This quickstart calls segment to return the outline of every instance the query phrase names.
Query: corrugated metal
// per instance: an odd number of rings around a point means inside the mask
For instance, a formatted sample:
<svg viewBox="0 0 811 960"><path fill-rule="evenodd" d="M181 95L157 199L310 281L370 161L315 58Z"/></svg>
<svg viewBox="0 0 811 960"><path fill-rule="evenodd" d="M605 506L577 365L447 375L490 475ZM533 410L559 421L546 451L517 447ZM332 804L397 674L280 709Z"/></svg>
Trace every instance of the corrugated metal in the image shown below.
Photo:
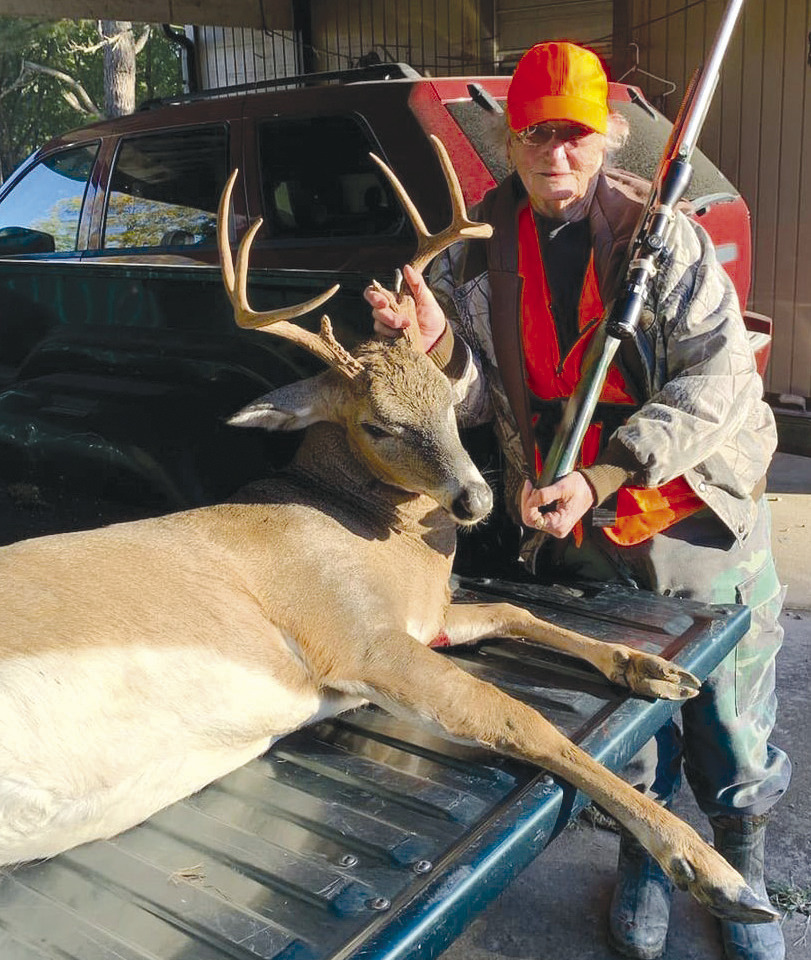
<svg viewBox="0 0 811 960"><path fill-rule="evenodd" d="M240 27L197 27L194 32L198 65L198 78L203 90L279 77L292 76L302 72L294 36L291 31L271 30L256 30Z"/></svg>
<svg viewBox="0 0 811 960"><path fill-rule="evenodd" d="M436 76L495 73L510 69L528 46L541 39L565 38L587 43L609 59L612 36L612 0L558 0L552 3L535 0L326 0L310 0L309 15L313 71L330 71L351 68L371 61L408 63L424 75ZM201 83L205 87L290 75L301 70L292 31L269 26L265 30L211 27L196 30L201 64Z"/></svg>
<svg viewBox="0 0 811 960"><path fill-rule="evenodd" d="M309 10L311 40L307 52L312 71L320 72L348 69L372 62L406 62L424 75L435 76L494 73L493 0L341 0L312 0ZM201 27L194 32L199 52L201 85L206 88L302 73L301 51L291 30Z"/></svg>
<svg viewBox="0 0 811 960"><path fill-rule="evenodd" d="M346 0L337 4L331 0L311 0L311 15L313 41L319 70L331 70L351 67L371 58L386 62L406 62L425 75L438 76L491 73L493 64L492 0Z"/></svg>
<svg viewBox="0 0 811 960"><path fill-rule="evenodd" d="M498 56L503 65L512 67L530 45L543 40L566 39L587 44L602 56L609 57L613 28L612 0L558 0L554 2L539 2L535 0L496 0L496 29L498 40Z"/></svg>
<svg viewBox="0 0 811 960"><path fill-rule="evenodd" d="M388 956L393 937L402 957L412 956L408 943L419 942L419 956L432 959L552 838L585 801L528 766L476 748L453 743L369 707L286 738L269 753L111 841L89 843L50 861L0 872L0 956L5 960L284 960ZM582 663L517 642L504 642L457 654L465 668L527 702L614 769L622 765L679 705L626 697ZM572 628L671 656L703 678L748 627L746 608L719 609L596 584L588 588L524 586L524 600L543 616ZM516 588L489 582L461 595L466 600L512 596Z"/></svg>
<svg viewBox="0 0 811 960"><path fill-rule="evenodd" d="M773 318L775 325L771 364L767 376L768 391L811 396L811 272L805 267L811 238L811 69L809 65L809 32L811 28L811 1L799 0L748 0L726 59L721 82L702 137L702 148L738 187L750 206L753 220L753 282L750 294L750 308ZM628 77L673 118L690 75L712 40L725 3L663 0L633 0L632 35L639 48L639 65L645 72ZM676 91L663 101L664 80L675 83Z"/></svg>

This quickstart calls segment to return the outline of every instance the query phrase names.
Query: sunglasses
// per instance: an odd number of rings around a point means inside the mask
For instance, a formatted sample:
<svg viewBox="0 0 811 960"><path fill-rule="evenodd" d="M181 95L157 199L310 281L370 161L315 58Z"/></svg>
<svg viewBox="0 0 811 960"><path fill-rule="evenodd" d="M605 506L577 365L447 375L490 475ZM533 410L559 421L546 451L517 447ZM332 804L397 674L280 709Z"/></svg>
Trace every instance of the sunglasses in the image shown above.
<svg viewBox="0 0 811 960"><path fill-rule="evenodd" d="M553 122L555 123L544 123L530 126L523 130L514 134L515 139L523 145L528 146L539 147L548 145L553 139L559 143L574 143L595 132L582 124L568 122L564 123Z"/></svg>

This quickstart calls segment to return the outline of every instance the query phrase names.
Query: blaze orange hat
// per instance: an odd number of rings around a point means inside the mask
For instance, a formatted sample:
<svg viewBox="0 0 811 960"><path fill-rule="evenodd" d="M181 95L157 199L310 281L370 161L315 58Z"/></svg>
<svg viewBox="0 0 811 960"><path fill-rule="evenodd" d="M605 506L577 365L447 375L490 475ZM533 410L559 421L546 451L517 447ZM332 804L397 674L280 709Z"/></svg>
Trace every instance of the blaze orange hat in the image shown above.
<svg viewBox="0 0 811 960"><path fill-rule="evenodd" d="M507 117L510 128L516 132L546 121L568 121L582 124L601 134L606 134L608 113L608 82L601 60L591 51L570 42L555 41L536 44L526 52L517 65L508 89L507 98Z"/></svg>

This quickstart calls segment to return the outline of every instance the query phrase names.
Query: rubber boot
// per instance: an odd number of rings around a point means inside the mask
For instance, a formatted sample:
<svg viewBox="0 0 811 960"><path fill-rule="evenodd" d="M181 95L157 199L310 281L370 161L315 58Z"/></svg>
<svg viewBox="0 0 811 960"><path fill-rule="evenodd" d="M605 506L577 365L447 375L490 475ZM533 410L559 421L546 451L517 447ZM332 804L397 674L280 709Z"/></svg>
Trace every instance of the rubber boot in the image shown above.
<svg viewBox="0 0 811 960"><path fill-rule="evenodd" d="M653 960L661 955L664 949L668 928L673 888L673 884L653 857L623 828L621 835L616 886L612 898L609 917L609 941L612 947L622 955L640 960Z"/></svg>
<svg viewBox="0 0 811 960"><path fill-rule="evenodd" d="M764 853L767 816L730 816L711 818L715 848L744 878L753 890L764 899L768 899L764 877ZM785 960L785 943L780 921L755 924L744 924L721 920L721 930L726 960Z"/></svg>

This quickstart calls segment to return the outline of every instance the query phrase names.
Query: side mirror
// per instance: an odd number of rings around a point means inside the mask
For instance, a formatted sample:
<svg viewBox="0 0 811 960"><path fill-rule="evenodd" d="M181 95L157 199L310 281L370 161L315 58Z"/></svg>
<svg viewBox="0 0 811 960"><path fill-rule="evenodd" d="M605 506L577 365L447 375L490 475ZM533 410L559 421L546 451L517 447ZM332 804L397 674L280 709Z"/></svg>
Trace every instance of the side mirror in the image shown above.
<svg viewBox="0 0 811 960"><path fill-rule="evenodd" d="M24 254L49 253L55 252L55 243L52 235L24 227L11 226L0 228L0 257Z"/></svg>

